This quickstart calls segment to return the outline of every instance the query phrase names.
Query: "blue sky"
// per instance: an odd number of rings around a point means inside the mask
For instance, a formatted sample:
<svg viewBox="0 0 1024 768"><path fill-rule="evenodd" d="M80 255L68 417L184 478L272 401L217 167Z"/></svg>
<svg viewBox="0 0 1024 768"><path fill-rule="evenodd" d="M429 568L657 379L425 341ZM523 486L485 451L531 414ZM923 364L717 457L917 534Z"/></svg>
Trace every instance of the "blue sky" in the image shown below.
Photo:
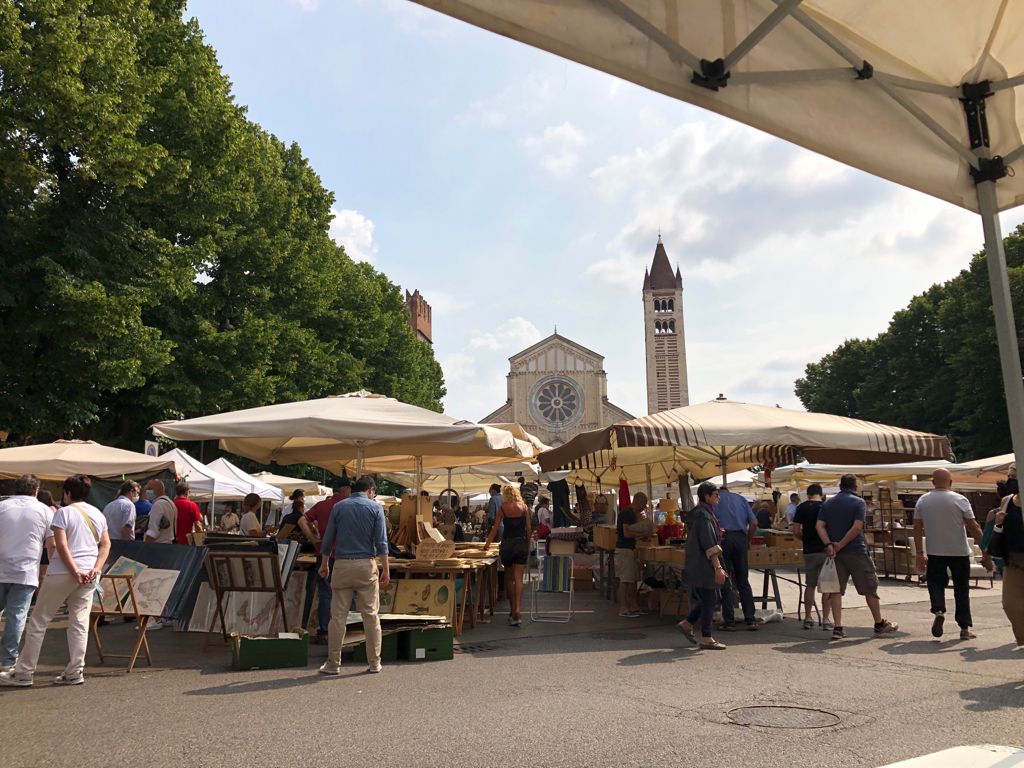
<svg viewBox="0 0 1024 768"><path fill-rule="evenodd" d="M403 287L420 290L434 308L434 343L448 383L447 413L476 420L505 402L508 357L554 330L604 355L611 401L639 416L646 412L641 286L660 228L670 259L683 273L691 403L711 399L721 392L736 400L799 407L791 386L806 366L848 338L878 334L913 295L957 273L983 244L977 216L843 166L738 124L400 0L191 0L187 13L197 18L251 118L286 141L297 141L337 200L333 234L352 256L370 261ZM1019 208L1002 217L1004 233L1024 219Z"/></svg>

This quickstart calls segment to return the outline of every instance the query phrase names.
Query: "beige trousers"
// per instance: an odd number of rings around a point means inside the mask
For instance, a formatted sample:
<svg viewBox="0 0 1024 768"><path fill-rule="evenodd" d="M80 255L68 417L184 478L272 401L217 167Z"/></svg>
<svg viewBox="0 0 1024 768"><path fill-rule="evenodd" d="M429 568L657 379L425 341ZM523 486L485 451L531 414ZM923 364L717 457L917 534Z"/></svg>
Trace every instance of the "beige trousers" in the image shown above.
<svg viewBox="0 0 1024 768"><path fill-rule="evenodd" d="M77 676L84 668L88 637L88 628L94 585L80 585L75 576L68 574L58 574L48 573L42 582L24 634L24 645L15 665L15 676L21 679L31 679L35 672L46 630L63 603L67 601L68 613L67 641L69 653L69 661L63 673L68 676Z"/></svg>
<svg viewBox="0 0 1024 768"><path fill-rule="evenodd" d="M1002 604L1004 611L1010 622L1016 642L1018 646L1024 645L1024 569L1006 563L1003 574Z"/></svg>
<svg viewBox="0 0 1024 768"><path fill-rule="evenodd" d="M335 559L331 580L332 596L328 643L328 662L340 666L346 631L347 619L353 597L355 595L357 611L361 614L366 641L366 654L370 668L380 667L381 649L381 628L378 614L379 606L378 569L376 559Z"/></svg>

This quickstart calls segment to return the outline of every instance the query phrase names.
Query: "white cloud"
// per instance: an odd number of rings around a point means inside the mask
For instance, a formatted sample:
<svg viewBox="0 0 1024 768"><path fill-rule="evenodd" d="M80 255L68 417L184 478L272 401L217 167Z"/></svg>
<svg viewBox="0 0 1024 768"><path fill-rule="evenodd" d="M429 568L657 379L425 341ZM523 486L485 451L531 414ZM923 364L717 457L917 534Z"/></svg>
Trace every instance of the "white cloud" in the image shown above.
<svg viewBox="0 0 1024 768"><path fill-rule="evenodd" d="M330 237L339 245L343 246L348 256L354 260L373 263L377 253L377 247L374 241L375 224L372 220L356 211L347 209L340 210L332 209L333 218L329 230Z"/></svg>
<svg viewBox="0 0 1024 768"><path fill-rule="evenodd" d="M522 317L513 317L499 325L493 332L476 331L470 338L468 345L469 349L477 349L482 348L497 351L503 351L514 352L534 344L542 338L540 332L532 322Z"/></svg>
<svg viewBox="0 0 1024 768"><path fill-rule="evenodd" d="M502 128L513 118L529 118L545 112L553 97L553 86L551 80L545 76L534 72L520 78L494 95L474 101L455 118L458 123L466 127Z"/></svg>
<svg viewBox="0 0 1024 768"><path fill-rule="evenodd" d="M305 12L313 12L318 10L320 6L320 0L289 0L289 4L296 7Z"/></svg>
<svg viewBox="0 0 1024 768"><path fill-rule="evenodd" d="M566 122L559 125L546 127L540 136L530 136L523 140L523 144L531 155L538 158L543 168L557 178L566 178L579 163L579 150L586 142L586 138L582 131L570 123Z"/></svg>

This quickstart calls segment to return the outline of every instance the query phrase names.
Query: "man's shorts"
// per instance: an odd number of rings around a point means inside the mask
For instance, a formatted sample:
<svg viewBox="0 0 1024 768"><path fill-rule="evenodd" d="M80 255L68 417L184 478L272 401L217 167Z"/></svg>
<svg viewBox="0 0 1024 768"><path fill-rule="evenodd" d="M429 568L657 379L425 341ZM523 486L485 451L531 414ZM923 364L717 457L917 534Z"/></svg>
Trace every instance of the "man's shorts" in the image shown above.
<svg viewBox="0 0 1024 768"><path fill-rule="evenodd" d="M617 548L614 553L614 563L617 578L624 583L636 583L639 579L639 570L635 550L623 548Z"/></svg>
<svg viewBox="0 0 1024 768"><path fill-rule="evenodd" d="M817 553L804 553L804 567L806 578L806 585L812 588L816 588L818 584L819 576L822 567L827 559L827 555L823 552Z"/></svg>
<svg viewBox="0 0 1024 768"><path fill-rule="evenodd" d="M855 588L858 594L867 597L877 597L878 583L877 574L872 560L866 553L858 552L839 552L835 559L837 572L841 589L840 593L844 595L848 578L852 577Z"/></svg>

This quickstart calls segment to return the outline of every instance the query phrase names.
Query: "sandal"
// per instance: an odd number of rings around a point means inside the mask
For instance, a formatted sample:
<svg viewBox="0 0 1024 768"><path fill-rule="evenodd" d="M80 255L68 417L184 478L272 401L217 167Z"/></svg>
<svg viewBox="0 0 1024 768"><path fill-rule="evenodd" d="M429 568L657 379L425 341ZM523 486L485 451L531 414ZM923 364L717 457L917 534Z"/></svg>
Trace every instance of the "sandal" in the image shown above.
<svg viewBox="0 0 1024 768"><path fill-rule="evenodd" d="M699 643L699 648L705 650L722 650L726 649L726 645L716 640L713 639L709 642L703 641Z"/></svg>
<svg viewBox="0 0 1024 768"><path fill-rule="evenodd" d="M688 626L684 626L684 622L678 622L676 628L692 643L697 645L698 642L694 633L694 629L692 625Z"/></svg>

